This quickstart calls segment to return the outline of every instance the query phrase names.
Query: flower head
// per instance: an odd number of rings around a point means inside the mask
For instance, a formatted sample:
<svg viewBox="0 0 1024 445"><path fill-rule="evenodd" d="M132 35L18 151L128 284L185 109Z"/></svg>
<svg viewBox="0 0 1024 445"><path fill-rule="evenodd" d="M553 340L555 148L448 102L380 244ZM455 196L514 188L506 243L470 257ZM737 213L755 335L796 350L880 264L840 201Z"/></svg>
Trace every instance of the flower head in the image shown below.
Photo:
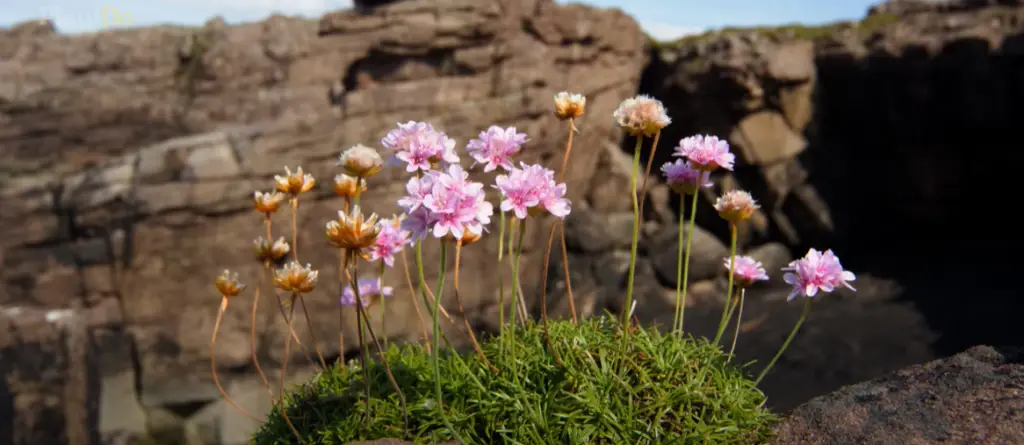
<svg viewBox="0 0 1024 445"><path fill-rule="evenodd" d="M696 193L699 188L704 187L709 187L712 185L709 173L698 170L692 167L690 163L678 158L675 162L668 162L663 165L661 169L665 176L668 184L670 188L678 193L685 195L687 194L691 195Z"/></svg>
<svg viewBox="0 0 1024 445"><path fill-rule="evenodd" d="M456 239L460 239L468 232L479 235L483 233L484 226L490 222L490 217L493 213L493 207L485 198L482 184L468 179L468 174L459 164L453 164L443 171L431 171L419 178L411 178L407 186L409 195L399 200L399 205L404 208L408 217L401 224L402 229L410 232L414 241L420 239L429 231L437 238L444 238L450 235Z"/></svg>
<svg viewBox="0 0 1024 445"><path fill-rule="evenodd" d="M215 286L224 298L236 296L245 288L245 285L239 282L237 273L230 272L229 270L225 270L215 279Z"/></svg>
<svg viewBox="0 0 1024 445"><path fill-rule="evenodd" d="M714 206L722 218L732 223L746 220L750 218L759 206L749 193L744 191L734 190L726 193L718 198Z"/></svg>
<svg viewBox="0 0 1024 445"><path fill-rule="evenodd" d="M275 270L273 278L275 286L279 289L295 294L299 294L311 292L315 288L318 278L318 271L312 269L310 264L303 266L294 260L279 269Z"/></svg>
<svg viewBox="0 0 1024 445"><path fill-rule="evenodd" d="M359 299L364 307L370 307L382 298L393 296L393 288L389 286L382 286L380 278L360 278L358 282ZM356 303L356 296L352 286L346 285L340 297L340 304L343 306L354 306Z"/></svg>
<svg viewBox="0 0 1024 445"><path fill-rule="evenodd" d="M843 286L852 290L856 290L847 282L855 280L855 275L851 272L843 270L839 260L830 249L822 253L812 247L804 257L790 263L787 267L781 270L785 272L784 281L795 287L788 297L789 301L800 295L810 298L814 297L820 290L830 294L837 286Z"/></svg>
<svg viewBox="0 0 1024 445"><path fill-rule="evenodd" d="M285 199L285 195L276 191L267 192L255 191L253 199L255 210L268 216L274 213L278 210L281 203Z"/></svg>
<svg viewBox="0 0 1024 445"><path fill-rule="evenodd" d="M326 224L326 235L330 244L336 248L356 251L363 253L363 249L369 249L374 243L381 229L377 223L378 217L375 212L368 217L364 217L359 206L355 205L349 213L339 210L337 219L330 221Z"/></svg>
<svg viewBox="0 0 1024 445"><path fill-rule="evenodd" d="M652 136L671 123L670 119L662 103L658 100L646 95L638 95L638 96L624 100L614 112L613 115L619 125L629 134L635 136Z"/></svg>
<svg viewBox="0 0 1024 445"><path fill-rule="evenodd" d="M555 114L558 118L563 120L577 118L584 114L586 102L586 97L581 94L569 93L564 91L554 95L555 109Z"/></svg>
<svg viewBox="0 0 1024 445"><path fill-rule="evenodd" d="M312 175L304 173L301 165L294 173L287 167L285 167L286 176L274 175L275 186L278 191L289 195L295 197L310 190L315 186L316 182Z"/></svg>
<svg viewBox="0 0 1024 445"><path fill-rule="evenodd" d="M403 124L398 124L398 128L390 131L381 141L382 145L394 153L391 163L403 162L407 164L406 171L413 172L418 170L429 171L435 163L444 162L448 164L457 164L460 160L455 151L455 141L447 137L445 133L435 130L430 123L410 121Z"/></svg>
<svg viewBox="0 0 1024 445"><path fill-rule="evenodd" d="M352 198L367 190L366 180L345 174L340 174L335 176L334 181L334 190L336 195L345 198Z"/></svg>
<svg viewBox="0 0 1024 445"><path fill-rule="evenodd" d="M743 288L751 286L757 281L761 281L768 280L769 278L762 264L749 256L736 256L732 265L732 273L736 286ZM731 257L724 258L724 266L728 271L730 268Z"/></svg>
<svg viewBox="0 0 1024 445"><path fill-rule="evenodd" d="M473 139L467 143L466 150L472 156L476 163L485 164L483 172L490 172L499 167L508 170L512 168L511 158L521 151L521 146L529 139L525 133L517 133L515 127L502 128L498 126L492 126L487 130L480 133L477 139Z"/></svg>
<svg viewBox="0 0 1024 445"><path fill-rule="evenodd" d="M556 183L553 171L538 164L532 166L521 162L521 168L512 168L507 175L500 175L495 179L496 183L494 187L501 191L503 199L500 205L501 211L513 211L517 218L524 219L530 214L537 214L542 209L563 220L571 211L571 202L564 197L566 190L566 185Z"/></svg>
<svg viewBox="0 0 1024 445"><path fill-rule="evenodd" d="M380 230L372 246L369 247L369 252L368 257L369 261L373 261L382 260L387 267L393 267L395 254L402 251L409 242L410 232L401 229L401 217L395 217L393 218L380 220L378 226Z"/></svg>
<svg viewBox="0 0 1024 445"><path fill-rule="evenodd" d="M254 240L254 249L256 257L260 262L271 261L279 261L289 253L290 247L283 236L273 242L260 236Z"/></svg>
<svg viewBox="0 0 1024 445"><path fill-rule="evenodd" d="M735 160L735 155L731 153L728 142L717 137L708 135L696 135L681 139L673 155L687 158L695 168L705 171L710 172L720 168L732 171Z"/></svg>
<svg viewBox="0 0 1024 445"><path fill-rule="evenodd" d="M383 160L375 149L359 144L352 147L344 151L340 156L339 165L343 167L348 175L358 178L368 178L378 173L383 167Z"/></svg>

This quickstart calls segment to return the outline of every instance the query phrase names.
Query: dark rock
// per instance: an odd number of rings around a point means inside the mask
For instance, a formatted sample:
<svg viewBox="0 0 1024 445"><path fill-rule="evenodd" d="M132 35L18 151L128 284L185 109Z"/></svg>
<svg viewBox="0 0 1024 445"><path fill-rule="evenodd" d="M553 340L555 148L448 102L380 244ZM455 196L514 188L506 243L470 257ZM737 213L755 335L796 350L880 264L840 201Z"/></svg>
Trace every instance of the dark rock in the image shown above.
<svg viewBox="0 0 1024 445"><path fill-rule="evenodd" d="M951 357L904 369L882 378L846 387L827 395L816 398L798 408L777 427L778 436L774 445L827 445L838 444L897 445L935 443L974 445L1024 444L1024 357L1019 350L999 351L990 347L978 346Z"/></svg>

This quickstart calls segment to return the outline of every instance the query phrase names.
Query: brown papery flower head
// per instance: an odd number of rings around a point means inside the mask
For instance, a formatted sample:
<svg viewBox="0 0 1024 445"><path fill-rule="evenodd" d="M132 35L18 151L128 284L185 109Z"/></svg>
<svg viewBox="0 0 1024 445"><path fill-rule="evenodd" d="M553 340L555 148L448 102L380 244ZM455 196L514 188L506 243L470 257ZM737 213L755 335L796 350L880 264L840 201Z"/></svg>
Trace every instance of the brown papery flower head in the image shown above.
<svg viewBox="0 0 1024 445"><path fill-rule="evenodd" d="M217 289L223 297L230 297L237 296L246 287L238 281L238 273L234 273L228 270L224 270L215 280L215 285Z"/></svg>
<svg viewBox="0 0 1024 445"><path fill-rule="evenodd" d="M259 261L279 261L290 252L290 247L283 237L272 243L261 236L254 239L254 249L256 257Z"/></svg>
<svg viewBox="0 0 1024 445"><path fill-rule="evenodd" d="M287 167L285 167L286 176L275 175L275 188L281 192L289 195L294 198L301 194L309 191L315 186L316 182L312 175L305 173L300 165L294 173Z"/></svg>
<svg viewBox="0 0 1024 445"><path fill-rule="evenodd" d="M334 190L336 195L345 198L353 198L366 191L367 189L367 185L365 180L345 174L340 174L335 176L334 181Z"/></svg>
<svg viewBox="0 0 1024 445"><path fill-rule="evenodd" d="M318 278L318 271L312 269L310 264L303 266L296 261L292 261L274 272L274 284L278 289L295 294L301 294L310 292L315 288Z"/></svg>
<svg viewBox="0 0 1024 445"><path fill-rule="evenodd" d="M267 192L255 191L253 199L255 210L268 216L276 212L279 208L285 197L282 193L275 191Z"/></svg>
<svg viewBox="0 0 1024 445"><path fill-rule="evenodd" d="M381 229L378 224L378 216L375 212L367 218L362 214L360 207L356 204L349 213L338 211L338 219L330 221L326 224L326 235L331 245L337 248L350 250L361 251L373 246Z"/></svg>

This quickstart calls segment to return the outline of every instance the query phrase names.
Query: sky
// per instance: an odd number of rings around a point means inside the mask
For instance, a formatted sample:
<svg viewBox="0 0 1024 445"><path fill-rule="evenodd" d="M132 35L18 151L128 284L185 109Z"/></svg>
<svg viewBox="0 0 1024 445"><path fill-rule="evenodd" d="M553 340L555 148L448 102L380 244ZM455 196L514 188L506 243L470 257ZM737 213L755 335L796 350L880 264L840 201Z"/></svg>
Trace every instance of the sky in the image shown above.
<svg viewBox="0 0 1024 445"><path fill-rule="evenodd" d="M0 0L4 5L0 10L0 27L35 18L49 18L55 21L59 31L67 33L90 32L105 28L143 26L165 23L189 25L199 25L218 14L230 22L256 21L273 13L316 17L325 12L349 7L352 0L37 0L21 2L14 0ZM576 0L572 1L602 7L617 7L632 15L648 33L660 39L667 40L707 30L729 26L777 25L793 23L817 24L862 18L874 0ZM570 3L565 0L555 0L559 3Z"/></svg>

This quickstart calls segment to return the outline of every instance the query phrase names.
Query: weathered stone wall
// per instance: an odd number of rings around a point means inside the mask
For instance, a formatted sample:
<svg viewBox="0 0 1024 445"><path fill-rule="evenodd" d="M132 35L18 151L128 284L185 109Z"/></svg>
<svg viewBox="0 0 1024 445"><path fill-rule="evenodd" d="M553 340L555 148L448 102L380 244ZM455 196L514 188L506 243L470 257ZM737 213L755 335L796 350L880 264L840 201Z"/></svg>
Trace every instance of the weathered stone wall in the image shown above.
<svg viewBox="0 0 1024 445"><path fill-rule="evenodd" d="M268 411L266 396L249 361L249 302L260 270L251 259L251 239L263 233L260 217L250 212L252 190L271 188L271 177L299 164L318 178L322 185L300 204L300 259L321 268L321 291L308 299L321 347L329 359L339 356L336 255L323 241L323 225L341 206L329 189L339 151L357 143L374 144L399 121L426 120L449 133L461 145L491 124L513 125L531 135L522 160L559 165L568 128L552 116L554 93L567 89L587 94L588 102L567 180L575 208L587 209L587 192L606 148L620 138L608 116L621 100L634 93L647 58L644 38L634 21L620 12L534 1L467 1L405 1L374 9L327 14L318 22L276 16L257 23L229 27L214 20L200 29L161 27L70 36L56 35L46 23L29 23L0 34L0 155L3 159L0 222L8 231L1 242L0 302L6 314L64 310L74 301L81 308L66 315L75 321L99 307L111 309L90 326L96 347L73 350L105 365L88 390L99 394L88 403L101 402L93 423L103 435L147 434L169 443L243 443L254 425L222 403L209 377L207 349L218 300L211 281L223 267L239 271L250 287L247 297L232 302L221 329L216 357L226 389L254 414ZM465 250L462 260L462 296L470 322L486 331L497 324L496 236ZM420 332L401 268L384 274L398 296L388 306L388 336L415 340ZM265 288L256 344L268 373L280 365L284 329ZM406 177L390 170L373 179L363 205L386 215L396 212ZM523 283L539 280L538 238L545 227L535 223L527 236ZM62 443L63 420L28 424L54 433L54 443ZM297 347L292 367L298 379L312 369ZM346 313L346 351L355 346L354 313ZM427 246L426 273L437 276L436 246ZM8 418L24 423L38 411L26 404ZM275 236L288 234L289 215L280 213L275 219ZM58 325L41 322L31 329L49 331ZM32 437L19 426L18 444ZM8 380L8 391L30 391Z"/></svg>

